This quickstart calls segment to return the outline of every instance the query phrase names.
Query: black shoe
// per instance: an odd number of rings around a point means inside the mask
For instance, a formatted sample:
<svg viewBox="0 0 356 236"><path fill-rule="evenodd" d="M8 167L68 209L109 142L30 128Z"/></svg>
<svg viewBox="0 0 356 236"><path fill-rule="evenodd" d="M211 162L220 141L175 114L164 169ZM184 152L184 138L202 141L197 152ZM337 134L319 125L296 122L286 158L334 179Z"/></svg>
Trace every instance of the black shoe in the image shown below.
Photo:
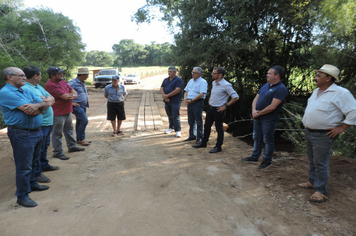
<svg viewBox="0 0 356 236"><path fill-rule="evenodd" d="M54 158L58 158L62 160L66 160L71 159L69 157L64 155L65 154L54 154L53 156Z"/></svg>
<svg viewBox="0 0 356 236"><path fill-rule="evenodd" d="M215 153L223 151L222 150L220 146L220 148L218 147L214 147L213 149L208 152L211 153Z"/></svg>
<svg viewBox="0 0 356 236"><path fill-rule="evenodd" d="M49 189L49 186L43 185L39 185L35 187L33 187L32 186L31 191L44 191Z"/></svg>
<svg viewBox="0 0 356 236"><path fill-rule="evenodd" d="M202 142L202 139L197 139L196 142L196 144L198 144Z"/></svg>
<svg viewBox="0 0 356 236"><path fill-rule="evenodd" d="M262 161L262 162L258 168L261 169L266 169L273 164L270 162Z"/></svg>
<svg viewBox="0 0 356 236"><path fill-rule="evenodd" d="M34 201L32 199L28 198L29 199L21 200L17 200L17 203L22 206L27 207L36 207L38 204Z"/></svg>
<svg viewBox="0 0 356 236"><path fill-rule="evenodd" d="M183 141L188 141L195 140L197 138L193 137L189 137Z"/></svg>
<svg viewBox="0 0 356 236"><path fill-rule="evenodd" d="M199 143L195 145L192 145L192 147L197 148L206 148L207 146L207 144L202 142Z"/></svg>
<svg viewBox="0 0 356 236"><path fill-rule="evenodd" d="M41 170L44 172L51 171L55 171L60 169L60 167L56 166L50 166L44 169ZM69 160L69 157L68 158Z"/></svg>
<svg viewBox="0 0 356 236"><path fill-rule="evenodd" d="M52 181L48 178L42 173L40 175L36 176L36 178L37 182L42 183L48 183Z"/></svg>
<svg viewBox="0 0 356 236"><path fill-rule="evenodd" d="M76 147L70 148L68 150L69 153L74 152L84 151L85 149L86 148L81 148L77 146Z"/></svg>
<svg viewBox="0 0 356 236"><path fill-rule="evenodd" d="M242 159L240 159L244 162L249 162L254 163L258 163L258 158L257 160L251 157L247 157Z"/></svg>

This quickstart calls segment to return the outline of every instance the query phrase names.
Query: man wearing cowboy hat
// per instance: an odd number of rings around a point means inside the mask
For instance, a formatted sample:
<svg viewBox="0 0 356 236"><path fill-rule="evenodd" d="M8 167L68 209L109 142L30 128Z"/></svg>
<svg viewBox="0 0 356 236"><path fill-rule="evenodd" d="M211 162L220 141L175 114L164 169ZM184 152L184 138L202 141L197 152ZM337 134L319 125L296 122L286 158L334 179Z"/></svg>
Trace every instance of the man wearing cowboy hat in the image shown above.
<svg viewBox="0 0 356 236"><path fill-rule="evenodd" d="M327 187L329 172L329 161L332 146L339 134L343 132L352 125L356 125L356 101L352 94L346 89L336 85L339 81L339 69L332 65L326 64L318 70L314 70L317 72L314 80L317 87L310 97L302 120L305 127L305 132L307 153L309 160L309 171L308 169L309 178L308 182L298 184L299 187L306 188L315 189L315 193L310 197L309 201L316 202L322 202L326 200Z"/></svg>
<svg viewBox="0 0 356 236"><path fill-rule="evenodd" d="M78 96L72 102L73 108L73 112L72 112L76 117L76 134L77 144L82 144L80 145L86 146L90 145L91 141L86 141L85 138L85 130L88 123L88 119L86 114L86 110L89 106L88 99L88 95L87 90L85 85L85 81L88 77L89 76L89 72L88 68L78 68L77 78L73 79L67 83L77 92Z"/></svg>

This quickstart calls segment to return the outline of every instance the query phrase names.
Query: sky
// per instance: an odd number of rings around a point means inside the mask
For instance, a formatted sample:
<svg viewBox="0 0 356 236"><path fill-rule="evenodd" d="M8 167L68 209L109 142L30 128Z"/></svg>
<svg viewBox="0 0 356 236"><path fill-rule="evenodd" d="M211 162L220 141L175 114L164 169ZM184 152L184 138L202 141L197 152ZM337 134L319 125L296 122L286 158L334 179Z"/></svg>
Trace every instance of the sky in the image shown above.
<svg viewBox="0 0 356 236"><path fill-rule="evenodd" d="M135 42L143 45L148 44L154 41L158 43L163 43L167 42L173 44L174 42L173 35L169 33L166 24L158 21L153 22L149 25L145 23L138 25L134 22L131 22L131 16L141 7L145 5L145 0L101 0L97 1L79 0L62 0L58 1L50 0L24 0L25 7L35 8L46 7L50 8L56 13L61 13L73 21L74 25L80 28L80 32L82 36L82 42L86 44L86 51L97 50L102 51L112 52L112 46L119 43L121 39L134 39Z"/></svg>

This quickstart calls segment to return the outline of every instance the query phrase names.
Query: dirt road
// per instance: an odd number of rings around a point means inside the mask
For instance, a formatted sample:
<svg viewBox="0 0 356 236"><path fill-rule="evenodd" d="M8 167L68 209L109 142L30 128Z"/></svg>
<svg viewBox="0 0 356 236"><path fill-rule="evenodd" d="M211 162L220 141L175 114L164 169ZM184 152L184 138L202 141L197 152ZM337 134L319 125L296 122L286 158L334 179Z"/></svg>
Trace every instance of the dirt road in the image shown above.
<svg viewBox="0 0 356 236"><path fill-rule="evenodd" d="M126 235L131 236L208 236L249 235L253 236L266 235L356 235L355 223L356 219L356 161L340 157L332 156L329 189L329 201L320 204L307 202L313 191L295 187L297 183L307 180L307 157L292 153L276 153L271 167L265 170L259 170L257 164L242 163L239 159L248 156L253 148L226 133L222 152L215 154L207 153L215 145L216 135L213 131L207 149L195 149L191 147L194 142L182 142L188 136L188 129L185 106L181 108L182 138L162 133L167 127L167 120L158 89L164 75L143 79L141 85L128 85L129 95L125 103L127 120L122 123L125 135L118 137L111 137L111 126L106 120L106 103L102 89L90 89L90 107L88 111L90 122L87 129L87 139L93 142L84 152L67 154L71 159L64 161L50 157L53 149L49 147L49 158L51 165L60 166L60 171L44 173L52 180L48 191L31 193L30 197L38 203L37 207L31 209L18 206L15 195L15 174L11 148L5 132L0 133L0 235L37 236L59 235L112 236Z"/></svg>

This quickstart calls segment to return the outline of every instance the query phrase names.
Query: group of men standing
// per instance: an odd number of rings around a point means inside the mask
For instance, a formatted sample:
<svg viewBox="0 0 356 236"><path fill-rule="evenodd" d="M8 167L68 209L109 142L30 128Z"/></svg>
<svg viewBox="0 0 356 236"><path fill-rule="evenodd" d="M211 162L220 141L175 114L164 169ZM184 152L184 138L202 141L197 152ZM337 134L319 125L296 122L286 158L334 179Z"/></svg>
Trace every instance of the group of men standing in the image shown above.
<svg viewBox="0 0 356 236"><path fill-rule="evenodd" d="M88 146L91 142L85 140L85 129L88 122L85 109L88 107L88 97L84 82L90 72L85 68L78 69L78 77L67 83L63 79L63 70L58 67L48 67L47 72L49 79L44 88L39 84L42 78L41 70L37 67L33 66L27 66L24 70L14 67L10 67L3 70L3 76L6 83L4 87L0 90L0 107L3 114L4 121L8 128L8 136L12 145L16 171L16 189L17 202L21 205L27 207L34 207L38 204L27 195L32 191L43 191L50 188L46 185L39 185L38 183L47 183L51 181L42 172L59 170L59 167L50 165L47 156L47 150L51 141L50 137L52 133L53 157L63 160L70 159L64 154L62 146L62 135L64 134L69 152L84 151L84 148L78 147L77 144ZM72 111L76 116L76 122L77 142L73 136L73 127L71 115ZM81 109L74 109L80 107Z"/></svg>
<svg viewBox="0 0 356 236"><path fill-rule="evenodd" d="M327 187L329 172L329 163L332 146L338 136L352 125L356 125L356 101L352 94L346 89L336 85L339 81L339 69L332 65L326 64L318 70L314 80L317 88L309 99L303 118L306 139L307 153L309 159L308 182L297 184L298 187L314 189L314 193L308 200L314 202L322 202L326 200ZM199 66L192 69L192 78L185 88L184 101L187 106L189 130L189 137L183 141L196 140L195 148L206 148L209 140L212 125L215 121L216 130L218 135L216 145L209 153L221 152L224 136L223 122L226 114L226 109L237 101L239 97L230 84L224 79L225 69L221 67L214 68L212 74L213 82L203 131L202 113L207 92L207 81L201 78L202 70ZM260 88L252 103L253 133L254 146L252 154L248 157L242 159L243 162L258 163L264 146L264 157L258 168L265 169L271 166L274 149L274 136L275 130L280 120L280 114L284 102L288 95L288 90L282 82L284 78L284 69L278 65L270 68L266 76L268 82ZM166 134L176 132L176 137L181 137L181 130L179 112L181 101L181 91L183 87L183 81L177 76L175 67L169 67L168 73L169 77L164 80L160 90L165 103L166 112L169 119L169 129L165 131Z"/></svg>

